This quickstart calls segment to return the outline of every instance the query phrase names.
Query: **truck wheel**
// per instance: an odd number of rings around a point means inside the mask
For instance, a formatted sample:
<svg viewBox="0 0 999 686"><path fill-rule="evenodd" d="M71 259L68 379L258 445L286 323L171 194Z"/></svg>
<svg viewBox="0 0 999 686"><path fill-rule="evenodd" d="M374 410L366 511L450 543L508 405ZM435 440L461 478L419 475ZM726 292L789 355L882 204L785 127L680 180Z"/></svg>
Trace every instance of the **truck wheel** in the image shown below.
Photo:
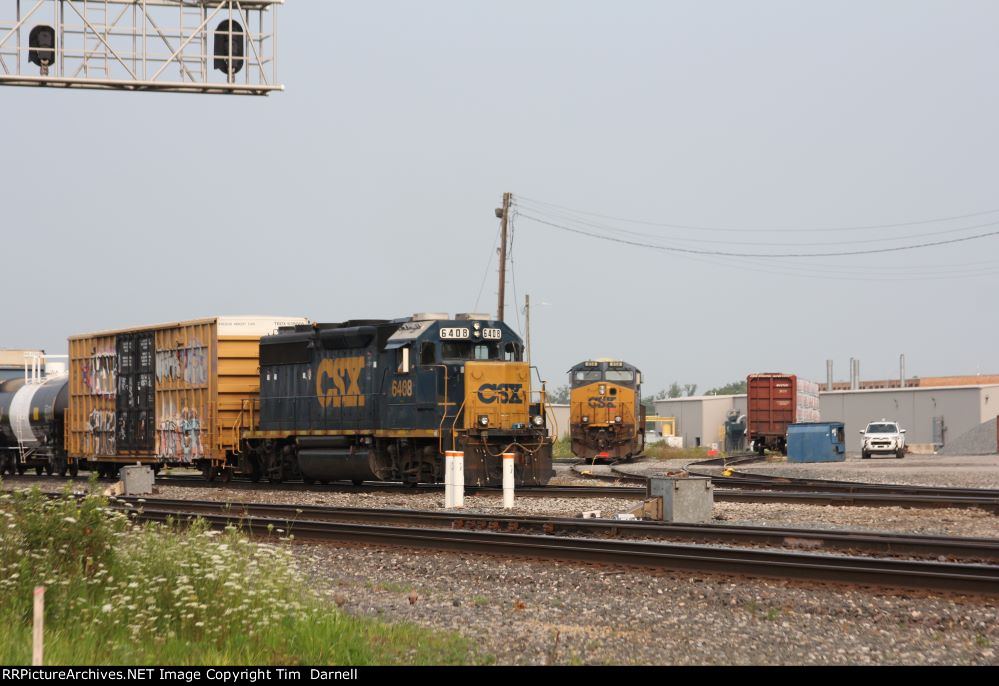
<svg viewBox="0 0 999 686"><path fill-rule="evenodd" d="M905 450L903 449L899 449L896 453L896 458L899 459L903 459L905 455Z"/></svg>
<svg viewBox="0 0 999 686"><path fill-rule="evenodd" d="M870 459L871 455L870 453L866 451L862 451L862 459Z"/></svg>

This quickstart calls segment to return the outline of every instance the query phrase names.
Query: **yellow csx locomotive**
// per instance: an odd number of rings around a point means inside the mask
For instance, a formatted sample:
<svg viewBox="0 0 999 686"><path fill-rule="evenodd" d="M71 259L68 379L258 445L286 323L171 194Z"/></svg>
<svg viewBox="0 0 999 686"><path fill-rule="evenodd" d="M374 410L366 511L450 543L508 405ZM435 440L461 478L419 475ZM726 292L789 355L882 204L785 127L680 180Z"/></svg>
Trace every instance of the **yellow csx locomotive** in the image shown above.
<svg viewBox="0 0 999 686"><path fill-rule="evenodd" d="M619 460L640 454L644 448L645 409L641 404L640 395L641 372L633 366L620 361L602 359L582 362L570 369L570 426L571 446L574 454L589 461L602 460Z"/></svg>

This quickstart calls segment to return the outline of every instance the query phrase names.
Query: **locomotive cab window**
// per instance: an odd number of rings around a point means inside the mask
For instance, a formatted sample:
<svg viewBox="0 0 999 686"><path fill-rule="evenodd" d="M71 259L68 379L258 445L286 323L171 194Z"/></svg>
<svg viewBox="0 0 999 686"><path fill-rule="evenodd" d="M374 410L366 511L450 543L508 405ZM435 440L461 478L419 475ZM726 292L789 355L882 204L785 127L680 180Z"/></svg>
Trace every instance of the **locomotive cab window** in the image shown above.
<svg viewBox="0 0 999 686"><path fill-rule="evenodd" d="M397 374L408 374L410 370L410 346L405 346L397 349Z"/></svg>
<svg viewBox="0 0 999 686"><path fill-rule="evenodd" d="M499 350L497 344L493 343L473 343L461 341L444 341L441 348L442 356L445 360L495 360L499 359Z"/></svg>
<svg viewBox="0 0 999 686"><path fill-rule="evenodd" d="M598 370L586 370L582 371L578 371L573 375L573 381L577 384L582 384L602 380L603 376L602 372Z"/></svg>
<svg viewBox="0 0 999 686"><path fill-rule="evenodd" d="M605 379L612 382L629 384L634 381L635 375L633 371L611 370L605 371Z"/></svg>
<svg viewBox="0 0 999 686"><path fill-rule="evenodd" d="M436 361L436 347L434 343L425 342L421 344L420 355L420 365L433 365Z"/></svg>
<svg viewBox="0 0 999 686"><path fill-rule="evenodd" d="M506 344L504 348L503 357L505 361L522 361L521 352L521 348L516 344L511 342Z"/></svg>

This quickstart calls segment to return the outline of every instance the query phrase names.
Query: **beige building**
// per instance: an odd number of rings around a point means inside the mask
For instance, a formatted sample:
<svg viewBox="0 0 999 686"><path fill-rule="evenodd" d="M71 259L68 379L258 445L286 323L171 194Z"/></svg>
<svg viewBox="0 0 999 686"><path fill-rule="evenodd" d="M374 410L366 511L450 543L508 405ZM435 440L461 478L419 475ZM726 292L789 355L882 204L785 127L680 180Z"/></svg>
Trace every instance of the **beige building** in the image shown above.
<svg viewBox="0 0 999 686"><path fill-rule="evenodd" d="M570 431L569 427L570 419L570 408L569 404L549 404L550 414L548 418L548 425L549 435L557 438L568 438Z"/></svg>
<svg viewBox="0 0 999 686"><path fill-rule="evenodd" d="M745 394L737 395L700 396L659 400L655 401L656 414L660 416L671 416L676 418L676 436L683 438L683 447L710 446L716 442L721 449L725 441L725 423L730 411L736 410L743 416L746 412L747 402Z"/></svg>
<svg viewBox="0 0 999 686"><path fill-rule="evenodd" d="M16 378L23 378L27 356L32 355L40 356L44 355L44 351L40 350L22 349L0 349L0 381Z"/></svg>

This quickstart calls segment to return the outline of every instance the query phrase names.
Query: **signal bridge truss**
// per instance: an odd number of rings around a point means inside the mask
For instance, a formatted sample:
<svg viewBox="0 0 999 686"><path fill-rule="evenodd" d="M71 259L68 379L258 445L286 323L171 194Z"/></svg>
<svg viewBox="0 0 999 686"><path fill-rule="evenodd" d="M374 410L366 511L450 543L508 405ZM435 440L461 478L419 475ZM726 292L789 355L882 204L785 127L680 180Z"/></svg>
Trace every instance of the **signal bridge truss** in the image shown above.
<svg viewBox="0 0 999 686"><path fill-rule="evenodd" d="M284 89L277 79L277 7L285 0L0 0L0 84L43 87L263 95Z"/></svg>

